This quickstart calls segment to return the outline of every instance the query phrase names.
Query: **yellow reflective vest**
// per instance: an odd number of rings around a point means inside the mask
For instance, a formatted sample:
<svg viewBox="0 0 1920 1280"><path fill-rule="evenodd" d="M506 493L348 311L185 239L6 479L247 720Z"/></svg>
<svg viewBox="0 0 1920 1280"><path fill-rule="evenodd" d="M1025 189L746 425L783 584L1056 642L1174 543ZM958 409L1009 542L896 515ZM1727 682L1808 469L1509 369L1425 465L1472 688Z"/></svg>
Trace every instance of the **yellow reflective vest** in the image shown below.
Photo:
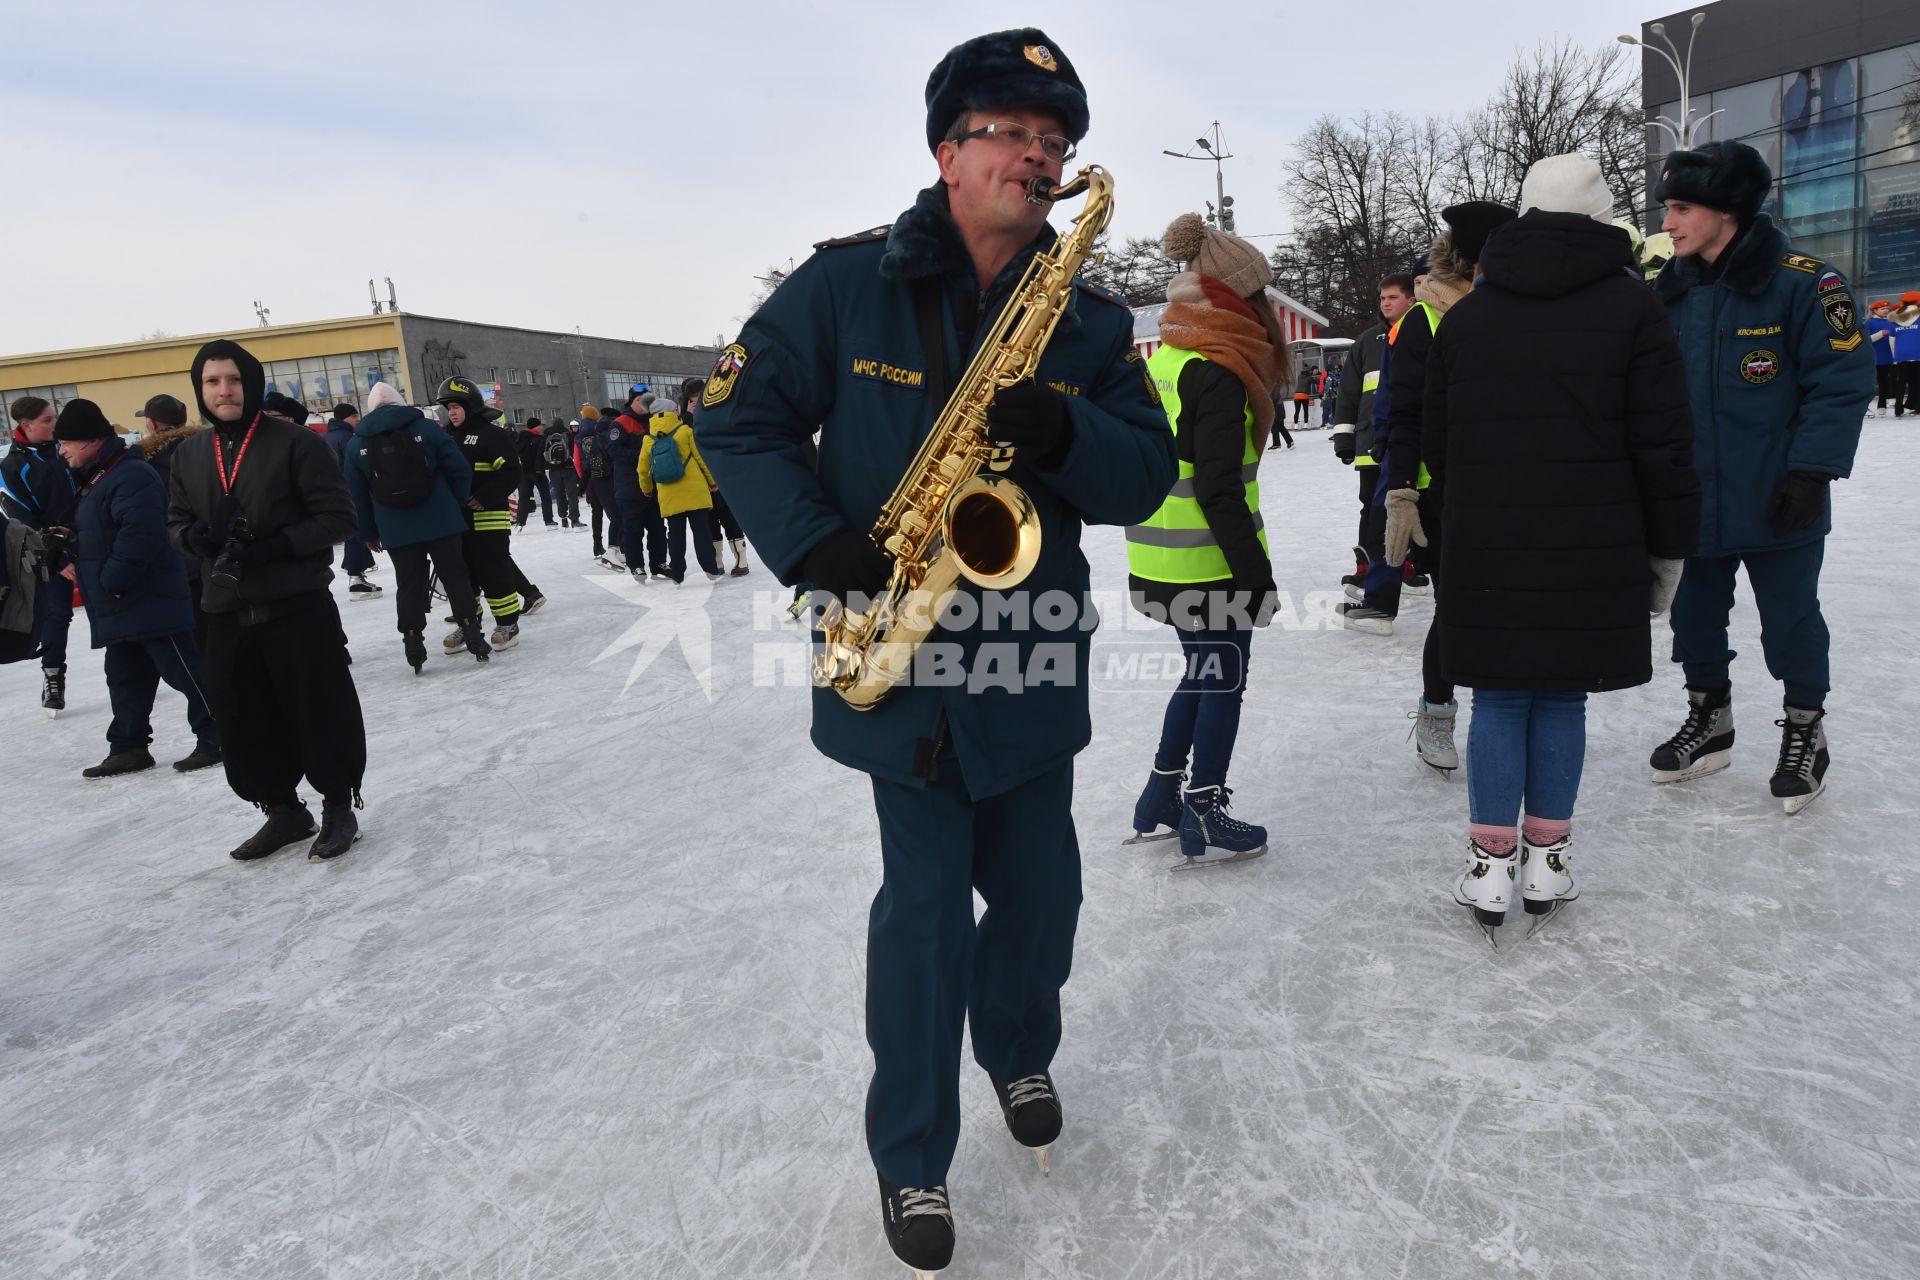
<svg viewBox="0 0 1920 1280"><path fill-rule="evenodd" d="M1194 492L1194 463L1179 459L1177 480L1161 507L1145 523L1127 527L1125 534L1130 573L1142 579L1165 583L1202 583L1231 578L1231 571ZM1148 372L1158 390L1172 430L1178 435L1181 407L1179 389L1180 374L1188 363L1208 358L1196 351L1163 345L1148 359ZM1260 510L1257 470L1261 454L1255 438L1256 420L1250 404L1244 410L1245 433L1241 476L1245 487L1245 500L1263 551L1269 547Z"/></svg>

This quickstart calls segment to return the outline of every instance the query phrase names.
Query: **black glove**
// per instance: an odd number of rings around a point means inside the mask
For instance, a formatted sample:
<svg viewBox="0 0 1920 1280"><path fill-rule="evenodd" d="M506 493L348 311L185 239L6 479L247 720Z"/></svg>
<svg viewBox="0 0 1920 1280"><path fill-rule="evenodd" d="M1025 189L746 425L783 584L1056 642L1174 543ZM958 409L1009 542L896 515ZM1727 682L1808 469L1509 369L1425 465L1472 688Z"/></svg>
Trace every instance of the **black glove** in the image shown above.
<svg viewBox="0 0 1920 1280"><path fill-rule="evenodd" d="M1790 471L1770 499L1766 512L1774 537L1779 538L1809 528L1827 512L1830 475L1801 471Z"/></svg>
<svg viewBox="0 0 1920 1280"><path fill-rule="evenodd" d="M196 522L187 529L184 539L190 549L203 560L213 560L217 557L223 546L223 542L216 537L205 523Z"/></svg>
<svg viewBox="0 0 1920 1280"><path fill-rule="evenodd" d="M1343 464L1352 465L1356 453L1355 440L1355 433L1352 428L1336 426L1333 433L1332 442L1337 459Z"/></svg>
<svg viewBox="0 0 1920 1280"><path fill-rule="evenodd" d="M289 558L293 554L290 539L283 533L277 533L267 537L247 542L241 552L241 562L250 567L266 562Z"/></svg>
<svg viewBox="0 0 1920 1280"><path fill-rule="evenodd" d="M41 531L44 545L50 558L65 554L71 553L77 542L77 536L72 529L60 526L51 526Z"/></svg>
<svg viewBox="0 0 1920 1280"><path fill-rule="evenodd" d="M802 565L802 578L816 588L846 601L852 596L874 597L887 585L892 573L892 561L868 536L850 529L844 529L827 536L807 552Z"/></svg>
<svg viewBox="0 0 1920 1280"><path fill-rule="evenodd" d="M1245 600L1249 619L1255 628L1264 628L1268 626L1277 608L1277 587L1270 570L1259 578L1237 575L1233 578L1233 591Z"/></svg>
<svg viewBox="0 0 1920 1280"><path fill-rule="evenodd" d="M994 442L1015 448L1026 462L1040 468L1053 468L1063 459L1071 440L1071 423L1065 395L1027 379L1001 390L987 410L988 436Z"/></svg>

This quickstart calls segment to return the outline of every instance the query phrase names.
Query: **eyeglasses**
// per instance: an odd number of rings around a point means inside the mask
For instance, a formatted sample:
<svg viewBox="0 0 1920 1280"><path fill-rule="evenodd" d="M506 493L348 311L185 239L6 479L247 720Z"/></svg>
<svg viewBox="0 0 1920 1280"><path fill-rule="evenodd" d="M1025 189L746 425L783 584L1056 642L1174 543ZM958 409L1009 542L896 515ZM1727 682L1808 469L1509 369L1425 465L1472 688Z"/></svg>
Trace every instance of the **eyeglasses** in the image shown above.
<svg viewBox="0 0 1920 1280"><path fill-rule="evenodd" d="M989 139L1013 148L1024 154L1037 139L1045 158L1058 163L1064 163L1073 158L1076 152L1075 144L1063 136L1048 134L1037 134L1026 126L1010 121L998 121L951 138L956 144L973 139Z"/></svg>

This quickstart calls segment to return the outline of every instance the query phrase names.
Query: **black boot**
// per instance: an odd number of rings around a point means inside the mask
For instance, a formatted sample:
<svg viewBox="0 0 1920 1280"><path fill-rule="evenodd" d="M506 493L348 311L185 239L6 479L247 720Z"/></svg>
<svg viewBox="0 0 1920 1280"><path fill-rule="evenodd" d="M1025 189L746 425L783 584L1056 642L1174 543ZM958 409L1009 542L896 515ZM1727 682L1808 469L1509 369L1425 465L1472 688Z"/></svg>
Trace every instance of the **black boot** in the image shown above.
<svg viewBox="0 0 1920 1280"><path fill-rule="evenodd" d="M488 663L491 647L485 637L479 618L461 619L460 624L466 650L482 664Z"/></svg>
<svg viewBox="0 0 1920 1280"><path fill-rule="evenodd" d="M147 748L141 747L122 751L111 752L101 763L83 770L83 778L107 778L141 771L155 767L155 761Z"/></svg>
<svg viewBox="0 0 1920 1280"><path fill-rule="evenodd" d="M1042 1169L1049 1172L1046 1149L1061 1135L1063 1115L1059 1098L1048 1072L1004 1082L996 1077L990 1078L1010 1133L1022 1145L1036 1150Z"/></svg>
<svg viewBox="0 0 1920 1280"><path fill-rule="evenodd" d="M324 802L320 834L311 847L309 855L311 861L326 861L345 853L361 836L351 803L343 801L339 803Z"/></svg>
<svg viewBox="0 0 1920 1280"><path fill-rule="evenodd" d="M183 773L192 772L219 764L223 761L223 754L217 742L199 743L191 754L174 762L172 766L175 770Z"/></svg>
<svg viewBox="0 0 1920 1280"><path fill-rule="evenodd" d="M882 1202L883 1221L888 1242L897 1258L907 1266L921 1272L937 1272L949 1265L953 1254L955 1235L952 1213L945 1186L926 1188L899 1187L879 1175L878 1181Z"/></svg>
<svg viewBox="0 0 1920 1280"><path fill-rule="evenodd" d="M410 630L403 633L403 639L406 661L418 675L426 662L427 654L422 633L418 630Z"/></svg>
<svg viewBox="0 0 1920 1280"><path fill-rule="evenodd" d="M66 666L43 667L43 691L41 701L41 706L51 714L65 709L65 684Z"/></svg>
<svg viewBox="0 0 1920 1280"><path fill-rule="evenodd" d="M240 846L231 851L230 856L237 860L257 860L271 855L314 834L317 829L310 812L303 803L296 801L290 805L270 806L266 808L266 821L256 833Z"/></svg>

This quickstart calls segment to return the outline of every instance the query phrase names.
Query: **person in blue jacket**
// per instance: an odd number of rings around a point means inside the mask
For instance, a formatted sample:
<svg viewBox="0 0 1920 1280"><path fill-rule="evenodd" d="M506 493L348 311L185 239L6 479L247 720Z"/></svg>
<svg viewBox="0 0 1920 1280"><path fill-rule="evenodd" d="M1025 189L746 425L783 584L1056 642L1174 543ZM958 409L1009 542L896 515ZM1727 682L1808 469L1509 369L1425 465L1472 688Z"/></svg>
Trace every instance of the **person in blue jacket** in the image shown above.
<svg viewBox="0 0 1920 1280"><path fill-rule="evenodd" d="M60 459L52 435L57 419L56 407L41 397L27 395L14 399L9 408L14 427L8 451L0 459L0 515L36 530L69 524L76 499L71 475ZM64 551L55 554L46 580L40 586L37 635L43 679L41 706L52 716L64 710L68 639L73 615L74 572Z"/></svg>
<svg viewBox="0 0 1920 1280"><path fill-rule="evenodd" d="M407 662L418 675L426 660L424 636L429 598L429 559L450 602L467 648L480 662L487 662L491 649L483 634L463 551L473 471L464 453L448 434L411 405L388 383L374 385L368 397L369 412L357 421L344 452L345 475L357 516L359 536L372 551L385 550L395 563L397 621ZM405 432L426 468L424 490L412 503L398 504L380 500L383 485L373 474L374 451L380 438L394 432Z"/></svg>
<svg viewBox="0 0 1920 1280"><path fill-rule="evenodd" d="M185 565L167 541L167 493L156 471L120 438L99 408L90 400L75 399L62 409L53 433L61 457L76 478L79 494L74 516L73 562L87 609L93 647L105 649L103 662L113 716L108 730L109 754L100 764L82 771L89 778L111 777L153 768L151 714L158 685L163 680L186 698L188 722L197 742L194 751L173 765L183 773L222 762L217 726L202 692L202 660L193 635L193 614Z"/></svg>
<svg viewBox="0 0 1920 1280"><path fill-rule="evenodd" d="M1173 439L1133 343L1131 314L1117 294L1078 281L1033 378L1000 391L988 412L990 438L1015 448L1009 476L1031 496L1043 536L1038 561L1019 590L1003 593L969 587L923 649L913 679L872 710L855 710L830 688L814 690L812 740L829 757L871 775L884 879L869 916L866 1027L875 1062L865 1120L890 1245L907 1265L937 1271L951 1256L954 1226L944 1183L959 1131L959 1060L965 1023L1016 1140L1042 1151L1060 1130L1061 1106L1048 1070L1061 1037L1059 992L1068 975L1082 886L1071 810L1074 755L1088 744L1089 566L1079 547L1082 525L1139 523L1155 512L1177 478ZM699 446L752 542L784 585L804 580L854 606L886 588L893 563L867 533L1036 252L1056 243L1046 204L1027 199L1031 179L1058 179L1088 125L1087 97L1069 60L1038 29L978 36L948 52L926 85L926 136L939 176L891 226L821 243L724 350L705 386L695 428ZM977 926L972 907L976 888L988 904ZM817 470L808 444L819 430Z"/></svg>
<svg viewBox="0 0 1920 1280"><path fill-rule="evenodd" d="M1889 396L1893 398L1896 417L1901 413L1901 390L1896 379L1895 348L1895 325L1889 317L1893 305L1890 300L1876 300L1870 304L1870 316L1866 326L1868 337L1874 351L1876 383L1876 401L1873 412L1875 416L1885 416Z"/></svg>
<svg viewBox="0 0 1920 1280"><path fill-rule="evenodd" d="M1667 155L1655 194L1667 211L1661 227L1673 237L1675 255L1654 282L1679 333L1696 427L1694 456L1702 487L1701 530L1697 552L1687 560L1672 608L1673 656L1685 673L1690 712L1678 733L1655 750L1650 761L1655 782L1678 782L1728 766L1733 738L1728 625L1737 570L1744 567L1760 617L1766 667L1784 686L1783 738L1770 789L1790 814L1804 808L1822 789L1830 758L1823 723L1829 676L1829 631L1819 608L1818 585L1830 520L1829 484L1849 475L1874 384L1874 361L1851 289L1842 274L1827 263L1795 252L1762 208L1773 178L1760 153L1740 142L1715 142Z"/></svg>

